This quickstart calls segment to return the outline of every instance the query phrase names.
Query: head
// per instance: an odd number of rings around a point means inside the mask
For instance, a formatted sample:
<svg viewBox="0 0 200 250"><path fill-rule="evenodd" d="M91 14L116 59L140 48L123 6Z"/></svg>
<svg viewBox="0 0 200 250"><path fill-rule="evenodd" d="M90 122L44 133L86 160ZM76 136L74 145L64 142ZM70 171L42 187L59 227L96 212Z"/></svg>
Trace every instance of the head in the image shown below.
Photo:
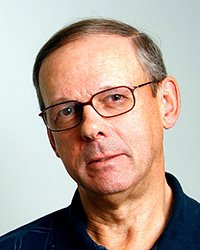
<svg viewBox="0 0 200 250"><path fill-rule="evenodd" d="M69 174L78 183L79 189L95 192L99 194L111 194L131 189L138 190L144 189L150 185L157 185L160 179L164 174L163 143L163 128L170 128L175 124L179 111L179 97L177 84L174 78L167 76L160 50L148 36L125 24L114 21L97 19L80 21L62 30L51 38L38 54L34 68L34 81L42 110L50 106L64 102L75 101L85 104L82 111L81 122L75 127L59 132L55 132L47 129L50 142L57 156L61 158ZM129 88L153 81L152 88L148 84L134 90L135 106L128 112L112 117L101 116L89 103L93 96L113 88L124 86ZM98 99L100 106L102 102L109 105L112 100L119 102L126 97L114 91ZM58 114L58 120L63 113ZM71 107L63 112L70 111Z"/></svg>

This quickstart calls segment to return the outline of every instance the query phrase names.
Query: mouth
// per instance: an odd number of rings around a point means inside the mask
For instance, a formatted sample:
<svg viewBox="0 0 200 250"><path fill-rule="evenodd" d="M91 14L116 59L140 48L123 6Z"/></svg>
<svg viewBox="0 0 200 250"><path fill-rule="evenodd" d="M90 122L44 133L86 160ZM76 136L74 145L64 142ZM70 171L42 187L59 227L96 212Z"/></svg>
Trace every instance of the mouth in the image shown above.
<svg viewBox="0 0 200 250"><path fill-rule="evenodd" d="M119 157L123 155L121 154L116 154L118 155L114 155L103 157L98 158L93 160L88 163L88 166L97 166L103 164L101 163L105 164L110 162L111 163L112 161L116 161L118 157L119 159Z"/></svg>

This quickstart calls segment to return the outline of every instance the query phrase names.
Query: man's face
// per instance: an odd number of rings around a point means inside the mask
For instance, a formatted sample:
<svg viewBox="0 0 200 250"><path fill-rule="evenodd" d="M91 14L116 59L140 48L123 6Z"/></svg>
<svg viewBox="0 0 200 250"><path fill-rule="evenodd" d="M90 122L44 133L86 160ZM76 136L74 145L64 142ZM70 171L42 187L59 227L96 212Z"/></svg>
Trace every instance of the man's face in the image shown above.
<svg viewBox="0 0 200 250"><path fill-rule="evenodd" d="M136 103L134 109L127 113L116 117L108 118L103 118L89 105L85 106L83 112L83 119L80 125L74 128L61 132L49 132L49 138L57 155L61 158L67 170L71 176L78 184L79 188L103 194L110 194L131 189L135 189L153 178L163 167L158 165L162 163L163 152L162 141L162 135L163 131L160 112L160 103L158 99L153 97L150 85L135 90ZM96 93L102 90L118 86L134 86L151 80L142 70L136 58L134 50L130 40L114 35L90 35L90 36L71 43L62 47L54 52L46 58L42 65L40 73L40 86L45 105L46 107L63 101L74 100L81 102L86 102Z"/></svg>

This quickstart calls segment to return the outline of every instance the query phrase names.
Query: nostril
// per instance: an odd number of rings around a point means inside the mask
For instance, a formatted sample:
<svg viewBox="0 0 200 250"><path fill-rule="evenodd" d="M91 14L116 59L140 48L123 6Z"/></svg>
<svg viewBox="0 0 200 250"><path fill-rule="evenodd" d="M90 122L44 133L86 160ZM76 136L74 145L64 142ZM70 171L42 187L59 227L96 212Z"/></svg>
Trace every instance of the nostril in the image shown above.
<svg viewBox="0 0 200 250"><path fill-rule="evenodd" d="M104 135L103 132L98 132L99 135L103 136Z"/></svg>
<svg viewBox="0 0 200 250"><path fill-rule="evenodd" d="M89 130L85 131L85 130L83 131L82 129L81 137L86 141L92 141L97 140L105 136L103 132L100 132L102 131L97 132L94 130Z"/></svg>

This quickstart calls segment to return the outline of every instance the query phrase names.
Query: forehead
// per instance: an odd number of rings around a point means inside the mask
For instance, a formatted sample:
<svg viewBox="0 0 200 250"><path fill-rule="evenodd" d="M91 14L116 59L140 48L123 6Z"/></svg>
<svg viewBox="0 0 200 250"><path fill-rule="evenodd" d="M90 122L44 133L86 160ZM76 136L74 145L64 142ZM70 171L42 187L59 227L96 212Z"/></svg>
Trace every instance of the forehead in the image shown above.
<svg viewBox="0 0 200 250"><path fill-rule="evenodd" d="M91 95L107 86L126 85L134 81L138 83L143 73L140 65L135 54L134 47L131 40L128 38L121 37L116 35L107 35L100 34L96 35L91 35L65 45L55 51L45 59L41 66L39 79L42 95L46 104L53 104L50 102L55 102L58 98L72 96L77 99L85 95ZM56 100L50 100L53 98Z"/></svg>

